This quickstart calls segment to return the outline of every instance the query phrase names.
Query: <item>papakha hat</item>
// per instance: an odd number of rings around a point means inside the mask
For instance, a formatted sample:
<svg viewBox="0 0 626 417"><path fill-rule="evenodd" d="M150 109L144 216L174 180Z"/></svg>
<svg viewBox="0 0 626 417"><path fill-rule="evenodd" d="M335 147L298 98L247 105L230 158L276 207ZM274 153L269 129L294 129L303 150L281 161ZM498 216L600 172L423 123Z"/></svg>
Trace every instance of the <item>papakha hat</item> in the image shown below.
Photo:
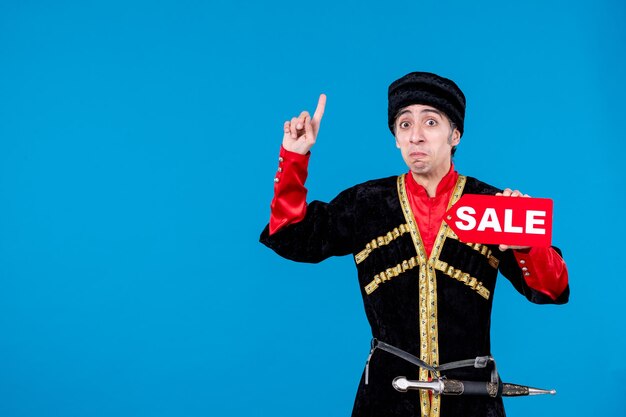
<svg viewBox="0 0 626 417"><path fill-rule="evenodd" d="M445 113L456 126L462 135L464 130L464 123L466 100L462 91L452 80L427 72L412 72L391 83L388 92L388 125L393 134L396 115L401 109L412 104L420 104L429 105Z"/></svg>

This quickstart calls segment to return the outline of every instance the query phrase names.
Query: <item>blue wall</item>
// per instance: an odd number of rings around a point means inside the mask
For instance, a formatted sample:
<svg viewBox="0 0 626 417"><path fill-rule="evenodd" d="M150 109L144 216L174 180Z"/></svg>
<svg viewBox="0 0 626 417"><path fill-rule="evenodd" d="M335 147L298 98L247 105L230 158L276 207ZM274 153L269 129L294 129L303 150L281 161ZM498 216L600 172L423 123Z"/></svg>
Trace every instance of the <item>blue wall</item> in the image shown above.
<svg viewBox="0 0 626 417"><path fill-rule="evenodd" d="M572 300L564 308L529 304L503 279L498 286L492 325L494 354L505 379L559 390L557 397L506 399L509 416L625 415L623 388L600 393L588 390L589 381L619 388L626 375L622 304L625 285L621 248L625 181L621 159L624 151L626 7L619 1L489 2L442 1L362 2L149 1L3 1L0 6L0 416L347 416L367 353L370 336L351 259L342 257L317 265L291 264L256 242L268 216L283 121L305 109L313 110L320 91L328 94L328 105L310 167L310 199L330 199L343 188L368 179L397 174L406 170L386 125L386 85L413 69L433 71L456 80L468 97L466 132L455 159L458 171L502 187L515 187L534 196L555 199L555 243L563 249L571 274Z"/></svg>

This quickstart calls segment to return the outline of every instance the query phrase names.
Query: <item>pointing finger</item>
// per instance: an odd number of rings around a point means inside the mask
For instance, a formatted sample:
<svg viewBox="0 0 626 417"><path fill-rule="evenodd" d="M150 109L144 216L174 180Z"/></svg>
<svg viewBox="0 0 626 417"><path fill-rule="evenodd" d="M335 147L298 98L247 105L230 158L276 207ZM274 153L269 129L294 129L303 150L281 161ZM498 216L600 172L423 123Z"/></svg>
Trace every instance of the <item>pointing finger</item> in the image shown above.
<svg viewBox="0 0 626 417"><path fill-rule="evenodd" d="M284 132L285 134L289 134L290 132L290 121L285 121L284 126Z"/></svg>
<svg viewBox="0 0 626 417"><path fill-rule="evenodd" d="M319 98L317 106L313 116L312 122L318 126L320 122L324 113L326 102L326 95L321 93Z"/></svg>

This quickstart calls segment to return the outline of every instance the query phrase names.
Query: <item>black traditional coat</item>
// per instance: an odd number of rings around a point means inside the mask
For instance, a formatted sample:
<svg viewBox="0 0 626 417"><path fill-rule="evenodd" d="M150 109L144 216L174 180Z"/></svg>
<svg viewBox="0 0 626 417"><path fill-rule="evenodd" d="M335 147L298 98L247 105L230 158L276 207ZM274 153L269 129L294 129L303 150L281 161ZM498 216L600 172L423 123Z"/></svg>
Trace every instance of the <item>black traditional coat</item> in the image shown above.
<svg viewBox="0 0 626 417"><path fill-rule="evenodd" d="M556 301L528 287L512 252L500 252L496 246L461 242L444 221L437 236L431 254L427 257L406 193L405 175L366 182L345 190L329 203L314 201L308 204L305 220L285 227L271 236L267 226L262 233L260 241L282 256L295 261L317 263L329 257L352 254L355 260L366 314L375 338L409 352L432 365L490 355L490 316L498 269L530 302L539 303L567 303L569 287ZM361 377L352 416L443 416L505 416L501 399L466 396L429 396L427 392L397 392L390 383L397 376L426 380L433 375L389 353L377 350L371 359L368 385ZM464 193L493 195L500 190L470 177L459 176L449 203L450 208ZM445 372L448 378L489 381L489 369L464 368Z"/></svg>

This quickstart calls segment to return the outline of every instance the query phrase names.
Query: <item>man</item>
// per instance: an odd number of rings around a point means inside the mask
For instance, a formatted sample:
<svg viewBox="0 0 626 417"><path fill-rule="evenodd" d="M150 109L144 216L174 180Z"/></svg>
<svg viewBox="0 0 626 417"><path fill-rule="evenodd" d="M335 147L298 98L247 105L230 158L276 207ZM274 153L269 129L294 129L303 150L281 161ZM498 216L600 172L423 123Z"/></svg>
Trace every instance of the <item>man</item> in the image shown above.
<svg viewBox="0 0 626 417"><path fill-rule="evenodd" d="M433 367L456 361L490 355L490 317L496 278L499 270L531 303L567 303L569 292L567 270L558 249L513 247L462 242L442 219L445 211L465 193L523 197L519 190L499 190L476 179L460 175L454 169L452 158L464 132L465 96L453 81L431 73L418 72L408 74L392 83L389 88L388 122L398 148L409 169L407 174L367 182L345 190L329 203L314 201L307 205L304 185L310 148L315 144L327 97L321 95L313 118L306 111L285 123L270 222L261 235L261 242L286 258L302 262L319 262L327 257L353 254L366 313L374 338L412 354ZM451 379L489 381L492 369L459 368L441 372L420 368L387 351L378 350L372 355L359 385L352 416L505 416L501 398L470 396L440 396L421 391L398 392L391 385L396 376L425 380L443 375Z"/></svg>

